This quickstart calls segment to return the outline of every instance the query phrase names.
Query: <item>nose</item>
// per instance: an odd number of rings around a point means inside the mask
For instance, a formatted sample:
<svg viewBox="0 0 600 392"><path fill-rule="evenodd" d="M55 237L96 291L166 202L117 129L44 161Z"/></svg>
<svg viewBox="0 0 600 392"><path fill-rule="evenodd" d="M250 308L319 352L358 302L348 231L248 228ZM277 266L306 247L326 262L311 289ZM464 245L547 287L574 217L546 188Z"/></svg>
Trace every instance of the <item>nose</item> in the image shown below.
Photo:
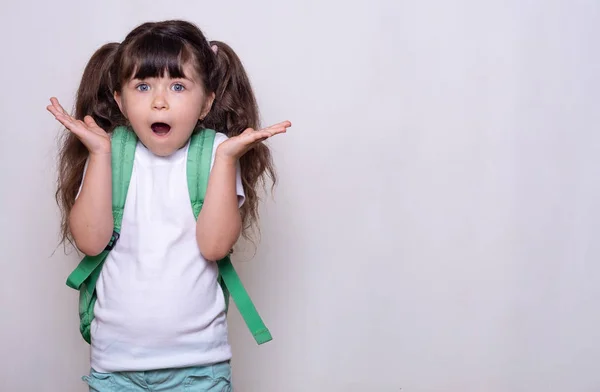
<svg viewBox="0 0 600 392"><path fill-rule="evenodd" d="M161 110L168 109L169 107L167 100L163 94L159 92L159 93L155 94L153 98L152 104L152 108L157 110Z"/></svg>

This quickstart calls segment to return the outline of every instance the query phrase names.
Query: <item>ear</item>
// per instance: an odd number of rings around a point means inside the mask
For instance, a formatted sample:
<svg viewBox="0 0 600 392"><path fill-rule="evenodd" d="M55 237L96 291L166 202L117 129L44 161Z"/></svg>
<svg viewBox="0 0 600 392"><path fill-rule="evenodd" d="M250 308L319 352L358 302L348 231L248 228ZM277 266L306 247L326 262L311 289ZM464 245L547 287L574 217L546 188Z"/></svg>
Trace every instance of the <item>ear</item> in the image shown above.
<svg viewBox="0 0 600 392"><path fill-rule="evenodd" d="M127 117L126 113L124 112L122 104L122 98L121 94L117 91L115 91L113 95L114 98L122 114L126 117Z"/></svg>
<svg viewBox="0 0 600 392"><path fill-rule="evenodd" d="M207 116L211 109L215 98L215 93L213 92L207 97L205 102L204 107L200 115L199 119L202 120Z"/></svg>

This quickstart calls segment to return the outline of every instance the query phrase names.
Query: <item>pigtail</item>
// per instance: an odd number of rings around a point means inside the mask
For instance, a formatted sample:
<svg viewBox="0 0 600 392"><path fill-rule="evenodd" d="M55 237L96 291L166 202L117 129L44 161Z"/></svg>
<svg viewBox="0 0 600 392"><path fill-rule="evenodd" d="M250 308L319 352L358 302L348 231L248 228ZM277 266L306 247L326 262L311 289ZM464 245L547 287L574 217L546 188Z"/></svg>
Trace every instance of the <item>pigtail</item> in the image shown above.
<svg viewBox="0 0 600 392"><path fill-rule="evenodd" d="M239 134L249 127L255 129L259 128L259 121L258 108L250 82L239 58L227 44L217 41L211 41L210 45L213 49L212 55L216 57L216 65L209 76L210 85L215 85L215 100L211 111L205 120L205 124L208 128L213 125L220 127L219 131L226 133L230 137Z"/></svg>
<svg viewBox="0 0 600 392"><path fill-rule="evenodd" d="M84 71L80 85L76 95L75 114L75 118L82 120L86 115L92 116L98 125L106 131L111 133L117 122L122 122L124 119L113 96L114 89L117 75L114 69L114 59L119 47L119 43L109 43L104 45L95 52L88 63Z"/></svg>
<svg viewBox="0 0 600 392"><path fill-rule="evenodd" d="M95 52L89 61L84 71L76 97L74 117L81 120L87 115L91 115L99 126L110 133L118 122L123 121L123 117L113 97L113 82L112 67L115 55L119 47L119 43L110 43L104 45ZM61 211L61 243L69 242L74 243L68 226L68 218L75 201L78 190L81 184L85 163L88 156L88 150L75 135L66 130L60 141L57 189L55 196L58 205Z"/></svg>
<svg viewBox="0 0 600 392"><path fill-rule="evenodd" d="M211 128L224 133L230 137L238 135L247 128L260 129L258 106L249 79L238 56L227 44L219 41L211 41L210 45L213 50L212 56L216 57L216 65L209 74L208 88L215 92L215 99L211 110L202 123L204 127ZM250 238L249 229L254 228L258 230L258 216L259 188L265 188L267 176L271 181L274 188L277 178L270 151L266 144L261 143L249 151L240 158L243 185L246 196L246 200L241 209L244 230L243 234L246 238Z"/></svg>

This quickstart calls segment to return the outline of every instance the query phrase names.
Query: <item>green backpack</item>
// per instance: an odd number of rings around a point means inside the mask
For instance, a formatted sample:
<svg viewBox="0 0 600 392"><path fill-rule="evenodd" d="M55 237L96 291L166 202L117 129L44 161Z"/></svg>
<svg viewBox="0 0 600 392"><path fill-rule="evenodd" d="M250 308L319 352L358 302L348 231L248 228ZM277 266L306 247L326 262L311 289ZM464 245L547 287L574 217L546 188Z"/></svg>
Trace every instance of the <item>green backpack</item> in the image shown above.
<svg viewBox="0 0 600 392"><path fill-rule="evenodd" d="M72 288L80 291L79 302L80 331L86 342L91 343L90 327L94 316L94 307L96 300L96 292L95 287L106 257L115 245L120 235L121 225L126 198L133 167L137 138L134 132L126 127L120 126L114 130L111 142L112 148L112 205L114 221L114 230L111 240L103 252L96 256L85 256L74 271L68 276L67 285ZM215 130L203 129L192 135L190 143L187 161L187 181L192 209L196 220L202 207L209 178ZM219 282L225 297L227 311L229 307L229 294L233 298L240 313L258 344L262 344L272 340L272 336L259 315L232 264L229 255L217 262L219 271Z"/></svg>

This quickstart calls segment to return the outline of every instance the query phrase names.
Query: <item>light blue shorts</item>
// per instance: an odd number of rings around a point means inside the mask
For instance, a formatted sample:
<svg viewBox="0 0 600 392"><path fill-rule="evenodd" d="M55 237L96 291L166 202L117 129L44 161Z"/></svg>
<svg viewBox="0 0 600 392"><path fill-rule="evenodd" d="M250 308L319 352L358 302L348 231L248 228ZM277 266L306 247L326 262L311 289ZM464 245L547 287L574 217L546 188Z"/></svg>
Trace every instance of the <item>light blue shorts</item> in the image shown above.
<svg viewBox="0 0 600 392"><path fill-rule="evenodd" d="M152 392L174 391L205 392L232 392L230 362L223 362L212 366L194 367L148 371L119 372L111 373L100 373L91 368L89 375L81 378L89 384L90 391L101 392L133 392L137 391Z"/></svg>

